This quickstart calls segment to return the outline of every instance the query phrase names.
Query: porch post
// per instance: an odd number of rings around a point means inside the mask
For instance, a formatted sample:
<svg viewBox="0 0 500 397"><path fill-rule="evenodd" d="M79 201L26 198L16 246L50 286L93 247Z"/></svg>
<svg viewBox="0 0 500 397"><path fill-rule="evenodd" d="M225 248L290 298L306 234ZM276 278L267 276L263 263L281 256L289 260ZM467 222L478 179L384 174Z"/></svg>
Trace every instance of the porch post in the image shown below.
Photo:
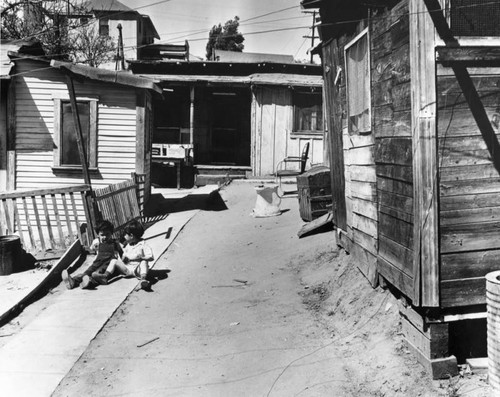
<svg viewBox="0 0 500 397"><path fill-rule="evenodd" d="M91 183L89 171L88 166L88 162L86 154L85 149L79 116L77 105L73 81L71 76L67 75L67 83L74 124L78 148L79 150L80 159L82 166L85 183L91 187Z"/></svg>
<svg viewBox="0 0 500 397"><path fill-rule="evenodd" d="M195 87L191 85L190 90L190 122L189 126L190 130L190 145L192 145L193 147L194 141L194 105Z"/></svg>

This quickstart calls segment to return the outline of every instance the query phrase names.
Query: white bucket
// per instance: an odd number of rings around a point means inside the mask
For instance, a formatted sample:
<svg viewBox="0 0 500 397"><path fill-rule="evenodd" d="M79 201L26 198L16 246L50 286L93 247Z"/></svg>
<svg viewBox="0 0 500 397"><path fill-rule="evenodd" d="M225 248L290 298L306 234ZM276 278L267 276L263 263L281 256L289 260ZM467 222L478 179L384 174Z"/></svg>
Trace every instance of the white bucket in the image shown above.
<svg viewBox="0 0 500 397"><path fill-rule="evenodd" d="M255 207L253 211L253 216L258 217L268 217L280 215L281 213L280 207L281 199L278 194L278 185L266 186L260 185L255 187L256 192L257 196Z"/></svg>

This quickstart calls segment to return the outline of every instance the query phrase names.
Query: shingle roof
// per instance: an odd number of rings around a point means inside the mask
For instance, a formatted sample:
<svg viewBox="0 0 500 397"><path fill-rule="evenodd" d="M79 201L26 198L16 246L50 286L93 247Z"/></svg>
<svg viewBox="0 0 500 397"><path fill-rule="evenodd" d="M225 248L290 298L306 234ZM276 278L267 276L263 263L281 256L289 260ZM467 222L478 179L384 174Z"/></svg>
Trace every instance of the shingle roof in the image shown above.
<svg viewBox="0 0 500 397"><path fill-rule="evenodd" d="M116 0L88 0L84 1L82 5L88 9L96 11L102 11L123 12L136 12L134 9L130 8L122 3Z"/></svg>

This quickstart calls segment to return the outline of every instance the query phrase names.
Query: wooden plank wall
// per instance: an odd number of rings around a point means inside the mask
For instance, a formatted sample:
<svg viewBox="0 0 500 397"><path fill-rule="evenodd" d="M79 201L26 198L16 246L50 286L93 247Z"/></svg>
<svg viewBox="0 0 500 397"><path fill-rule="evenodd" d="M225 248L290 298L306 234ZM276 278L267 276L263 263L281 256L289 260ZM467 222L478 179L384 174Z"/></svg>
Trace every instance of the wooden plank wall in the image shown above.
<svg viewBox="0 0 500 397"><path fill-rule="evenodd" d="M7 187L7 120L7 113L8 115L7 106L8 86L10 82L7 80L2 80L2 83L0 87L1 91L0 110L0 191L5 191Z"/></svg>
<svg viewBox="0 0 500 397"><path fill-rule="evenodd" d="M54 96L68 94L64 76L54 69L41 68L39 63L28 61L17 62L19 76L16 80L16 123L17 127L16 146L17 157L16 162L16 189L35 189L47 186L53 187L84 183L81 175L63 174L54 174L52 168L53 162L54 138ZM98 174L92 174L92 183L97 187L102 187L128 179L135 168L136 136L136 96L134 88L122 88L116 85L102 85L86 80L84 84L75 82L76 96L95 96L99 97L98 118Z"/></svg>
<svg viewBox="0 0 500 397"><path fill-rule="evenodd" d="M300 156L306 142L310 142L309 158L307 168L312 164L323 164L323 136L291 135L293 124L293 113L292 94L290 88L274 87L255 87L252 91L251 129L252 133L252 142L251 163L254 175L259 176L272 175L276 170L276 164L286 156Z"/></svg>
<svg viewBox="0 0 500 397"><path fill-rule="evenodd" d="M485 304L485 274L498 268L500 261L500 170L494 166L494 162L499 162L500 153L490 153L466 98L460 87L456 77L450 68L439 67L437 84L438 108L438 145L440 208L439 214L441 237L441 306L446 307L479 304ZM491 137L497 146L500 133L500 68L470 69L473 82L496 136Z"/></svg>
<svg viewBox="0 0 500 397"><path fill-rule="evenodd" d="M31 190L84 184L83 175L79 173L57 172L53 170L53 153L56 143L54 139L55 112L54 97L64 97L68 94L65 78L60 72L43 64L32 61L20 61L16 63L19 76L15 81L16 96L15 101L15 113L16 135L15 148L16 152L15 167L15 190ZM129 179L136 166L136 93L134 88L125 88L115 85L102 85L86 80L83 84L75 81L76 97L98 97L98 172L91 172L93 187L103 187ZM77 197L78 216L85 216L81 200Z"/></svg>
<svg viewBox="0 0 500 397"><path fill-rule="evenodd" d="M375 16L372 20L370 31L371 37L372 93L372 116L376 147L375 154L378 207L378 270L386 279L409 297L413 297L413 261L412 257L413 237L413 192L411 110L409 44L409 31L408 0L403 0L392 9Z"/></svg>
<svg viewBox="0 0 500 397"><path fill-rule="evenodd" d="M368 252L374 259L377 254L378 221L376 180L374 154L375 144L373 132L367 135L352 134L348 132L347 117L347 99L345 73L340 82L339 91L342 107L342 134L344 166L346 210L346 233L349 238ZM344 70L345 58L344 47L359 33L366 28L365 24L361 23L352 35L342 37L338 40L340 64Z"/></svg>

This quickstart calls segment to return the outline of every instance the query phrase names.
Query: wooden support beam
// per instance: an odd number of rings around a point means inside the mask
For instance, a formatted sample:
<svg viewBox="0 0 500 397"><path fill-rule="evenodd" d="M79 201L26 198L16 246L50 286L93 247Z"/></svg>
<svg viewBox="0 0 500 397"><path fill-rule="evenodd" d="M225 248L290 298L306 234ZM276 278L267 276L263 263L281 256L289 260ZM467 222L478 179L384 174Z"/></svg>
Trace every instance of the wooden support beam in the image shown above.
<svg viewBox="0 0 500 397"><path fill-rule="evenodd" d="M190 130L190 145L194 145L194 112L195 92L195 88L194 86L190 86L190 122L189 126Z"/></svg>
<svg viewBox="0 0 500 397"><path fill-rule="evenodd" d="M73 118L77 143L79 151L80 159L82 165L82 169L85 183L91 187L91 181L90 176L87 156L81 127L74 86L73 80L71 76L67 74L66 78Z"/></svg>
<svg viewBox="0 0 500 397"><path fill-rule="evenodd" d="M405 306L400 303L398 305L401 317L402 331L406 345L412 352L420 363L429 371L434 379L445 379L458 374L457 360L455 356L449 354L449 323L430 323L419 313L410 306Z"/></svg>
<svg viewBox="0 0 500 397"><path fill-rule="evenodd" d="M414 229L413 286L413 304L417 306L439 307L439 260L438 201L439 197L437 175L438 177L436 118L435 53L435 30L426 1L416 0L410 0L409 8L410 12L410 66L412 73L411 79L413 162Z"/></svg>
<svg viewBox="0 0 500 397"><path fill-rule="evenodd" d="M16 187L16 116L16 108L15 104L16 100L16 91L15 89L17 78L13 77L9 84L7 98L7 137L6 141L7 151L7 164L6 187L8 191L13 191Z"/></svg>
<svg viewBox="0 0 500 397"><path fill-rule="evenodd" d="M447 66L460 64L461 66L476 67L483 66L487 67L500 66L500 47L482 46L452 47L439 46L436 47L437 57L437 61Z"/></svg>
<svg viewBox="0 0 500 397"><path fill-rule="evenodd" d="M330 159L333 210L334 218L334 222L337 227L343 230L347 230L345 187L344 166L343 134L342 125L342 101L337 76L343 65L340 58L338 41L334 39L328 45L323 48L323 58L325 61L324 73L326 106L328 117L326 118L328 129L328 138L331 156Z"/></svg>

